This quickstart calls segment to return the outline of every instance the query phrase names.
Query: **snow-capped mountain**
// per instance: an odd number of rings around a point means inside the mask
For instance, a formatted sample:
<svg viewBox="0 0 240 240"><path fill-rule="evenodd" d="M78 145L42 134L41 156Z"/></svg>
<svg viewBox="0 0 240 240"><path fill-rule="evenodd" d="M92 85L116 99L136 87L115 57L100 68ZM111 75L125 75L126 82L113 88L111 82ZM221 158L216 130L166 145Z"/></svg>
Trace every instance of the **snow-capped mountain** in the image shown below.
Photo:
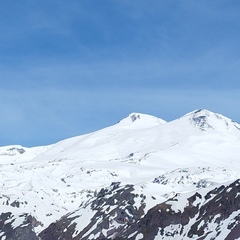
<svg viewBox="0 0 240 240"><path fill-rule="evenodd" d="M137 113L133 113L116 124L92 133L67 139L48 146L29 148L18 146L12 146L0 147L0 172L1 184L0 201L1 205L0 226L0 239L184 239L233 239L240 231L239 221L240 217L238 209L240 205L238 181L240 174L240 125L223 115L200 109L187 114L175 120L168 122L153 116ZM216 203L217 199L221 199L221 204ZM226 210L225 205L232 206Z"/></svg>

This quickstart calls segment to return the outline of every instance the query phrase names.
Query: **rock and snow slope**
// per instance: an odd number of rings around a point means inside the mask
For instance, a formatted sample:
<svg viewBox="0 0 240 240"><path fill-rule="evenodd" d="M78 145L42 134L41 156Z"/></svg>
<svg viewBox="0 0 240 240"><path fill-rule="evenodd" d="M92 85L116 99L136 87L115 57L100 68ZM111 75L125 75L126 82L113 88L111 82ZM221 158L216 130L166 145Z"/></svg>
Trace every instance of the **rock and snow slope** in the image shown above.
<svg viewBox="0 0 240 240"><path fill-rule="evenodd" d="M2 214L11 213L13 227L0 229L0 237L11 240L11 236L4 229L18 230L22 226L31 226L33 231L40 235L42 239L71 239L75 236L78 239L144 239L172 239L177 236L187 240L192 233L200 237L205 235L204 231L200 234L190 230L201 207L205 206L208 201L205 197L212 189L219 188L223 183L226 187L240 177L240 125L226 117L206 110L196 110L170 122L148 115L136 113L131 114L117 124L101 130L88 134L64 140L53 145L33 148L26 148L19 146L0 147L0 177L1 181L0 196L0 206ZM164 206L170 202L175 213L180 212L186 217L188 213L184 209L189 203L188 198L199 192L201 196L198 207L192 215L192 220L186 221L181 234L175 229L184 224L180 220L173 224L169 219L169 224L163 228L159 222L154 228L154 234L148 234L149 229L143 223L144 229L135 227L136 223L141 225L145 218L149 218L148 214L155 210L154 217L160 211L158 206ZM225 216L218 221L223 227L226 234L237 227L237 220L233 223L229 220L229 216ZM208 236L222 235L216 229L219 225L206 223L209 229ZM239 203L237 199L233 204L232 219L238 217L237 207ZM176 200L182 206L180 210L172 203ZM8 222L2 217L1 223L5 226ZM231 223L235 226L226 230L229 223ZM236 191L235 198L238 199L238 187ZM56 220L65 219L64 224ZM165 219L169 216L165 213Z"/></svg>

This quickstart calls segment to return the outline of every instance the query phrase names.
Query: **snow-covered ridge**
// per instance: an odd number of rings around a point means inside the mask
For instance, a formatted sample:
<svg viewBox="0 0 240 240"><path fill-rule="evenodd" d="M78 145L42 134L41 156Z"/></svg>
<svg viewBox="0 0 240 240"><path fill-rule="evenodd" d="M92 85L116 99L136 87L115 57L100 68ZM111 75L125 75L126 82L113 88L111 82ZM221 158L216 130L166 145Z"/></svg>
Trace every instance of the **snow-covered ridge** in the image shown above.
<svg viewBox="0 0 240 240"><path fill-rule="evenodd" d="M47 146L42 146L29 148L21 146L22 145L10 145L12 146L8 146L0 147L0 164L5 163L9 163L25 161L29 161L42 154L50 148L51 148L51 145Z"/></svg>

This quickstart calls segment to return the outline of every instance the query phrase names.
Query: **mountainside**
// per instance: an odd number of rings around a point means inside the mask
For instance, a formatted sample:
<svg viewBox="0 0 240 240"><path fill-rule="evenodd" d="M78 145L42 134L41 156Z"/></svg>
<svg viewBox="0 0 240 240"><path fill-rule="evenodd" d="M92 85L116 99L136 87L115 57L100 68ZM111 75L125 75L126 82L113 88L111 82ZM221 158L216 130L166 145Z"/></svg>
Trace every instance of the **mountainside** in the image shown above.
<svg viewBox="0 0 240 240"><path fill-rule="evenodd" d="M115 125L92 133L64 140L48 146L29 148L18 146L12 146L0 147L0 176L1 180L0 201L1 212L0 219L0 239L156 239L235 239L240 238L240 227L239 223L240 215L239 181L240 171L240 125L228 118L204 109L200 109L187 114L180 118L170 122L145 114L133 113Z"/></svg>

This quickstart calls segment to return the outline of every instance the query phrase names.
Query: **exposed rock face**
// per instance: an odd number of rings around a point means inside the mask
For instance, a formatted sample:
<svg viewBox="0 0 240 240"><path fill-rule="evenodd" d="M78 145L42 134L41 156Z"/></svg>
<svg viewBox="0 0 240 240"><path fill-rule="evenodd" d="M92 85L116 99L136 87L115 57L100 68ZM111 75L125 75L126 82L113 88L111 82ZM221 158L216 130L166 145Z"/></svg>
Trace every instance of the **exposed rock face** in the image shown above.
<svg viewBox="0 0 240 240"><path fill-rule="evenodd" d="M161 235L163 239L168 239L172 237L172 239L206 239L208 235L210 239L232 239L239 238L240 234L239 230L240 226L239 222L240 218L240 183L239 180L227 186L222 186L211 191L204 195L197 193L187 199L184 209L173 210L178 206L178 202L181 198L176 197L163 203L157 205L153 208L134 226L126 230L124 234L126 237L136 232L136 234L130 239L134 239L140 232L144 235L143 239L154 239L156 235ZM175 205L174 209L171 208Z"/></svg>
<svg viewBox="0 0 240 240"><path fill-rule="evenodd" d="M6 213L2 213L0 216L0 239L13 240L36 240L40 239L38 238L33 230L33 227L36 226L37 222L35 218L28 214L24 214L17 216L12 215L12 213L8 212Z"/></svg>
<svg viewBox="0 0 240 240"><path fill-rule="evenodd" d="M35 240L39 239L44 240L69 240L73 239L77 240L102 239L140 239L153 240L158 236L159 239L220 239L232 240L240 238L240 179L228 185L223 185L214 189L207 190L207 188L200 190L196 193L190 194L178 194L174 197L164 202L157 204L146 212L145 210L146 196L142 194L138 194L134 185L129 185L121 186L119 182L114 183L108 188L104 188L92 199L79 207L79 209L64 216L58 221L51 224L37 236L34 231L33 228L40 224L35 218L28 214L14 215L9 212L0 214L0 239L13 240Z"/></svg>
<svg viewBox="0 0 240 240"><path fill-rule="evenodd" d="M101 239L114 238L115 234L121 235L125 228L137 222L144 213L144 195L140 196L134 193L134 185L127 185L123 187L119 187L119 183L113 183L109 188L101 190L98 194L95 199L89 202L73 213L67 215L55 223L53 223L45 230L40 234L41 240L56 239ZM87 220L80 217L84 215L83 211L91 211L92 217L90 222L83 222ZM136 201L141 201L139 207L136 206ZM81 230L79 226L85 223Z"/></svg>
<svg viewBox="0 0 240 240"><path fill-rule="evenodd" d="M162 239L225 239L232 240L240 237L240 179L227 186L222 186L214 189L208 192L199 191L191 196L177 195L173 198L165 202L158 204L152 208L144 215L144 205L145 197L134 194L134 185L127 185L123 187L119 187L116 183L107 189L102 189L98 194L96 199L83 206L75 212L62 217L59 221L53 223L39 235L42 240L57 239L141 239L151 240L160 235ZM85 222L86 218L82 217L84 209L92 212L91 222ZM140 196L141 202L140 208L136 206L136 200ZM79 227L79 222L83 225L81 229Z"/></svg>

